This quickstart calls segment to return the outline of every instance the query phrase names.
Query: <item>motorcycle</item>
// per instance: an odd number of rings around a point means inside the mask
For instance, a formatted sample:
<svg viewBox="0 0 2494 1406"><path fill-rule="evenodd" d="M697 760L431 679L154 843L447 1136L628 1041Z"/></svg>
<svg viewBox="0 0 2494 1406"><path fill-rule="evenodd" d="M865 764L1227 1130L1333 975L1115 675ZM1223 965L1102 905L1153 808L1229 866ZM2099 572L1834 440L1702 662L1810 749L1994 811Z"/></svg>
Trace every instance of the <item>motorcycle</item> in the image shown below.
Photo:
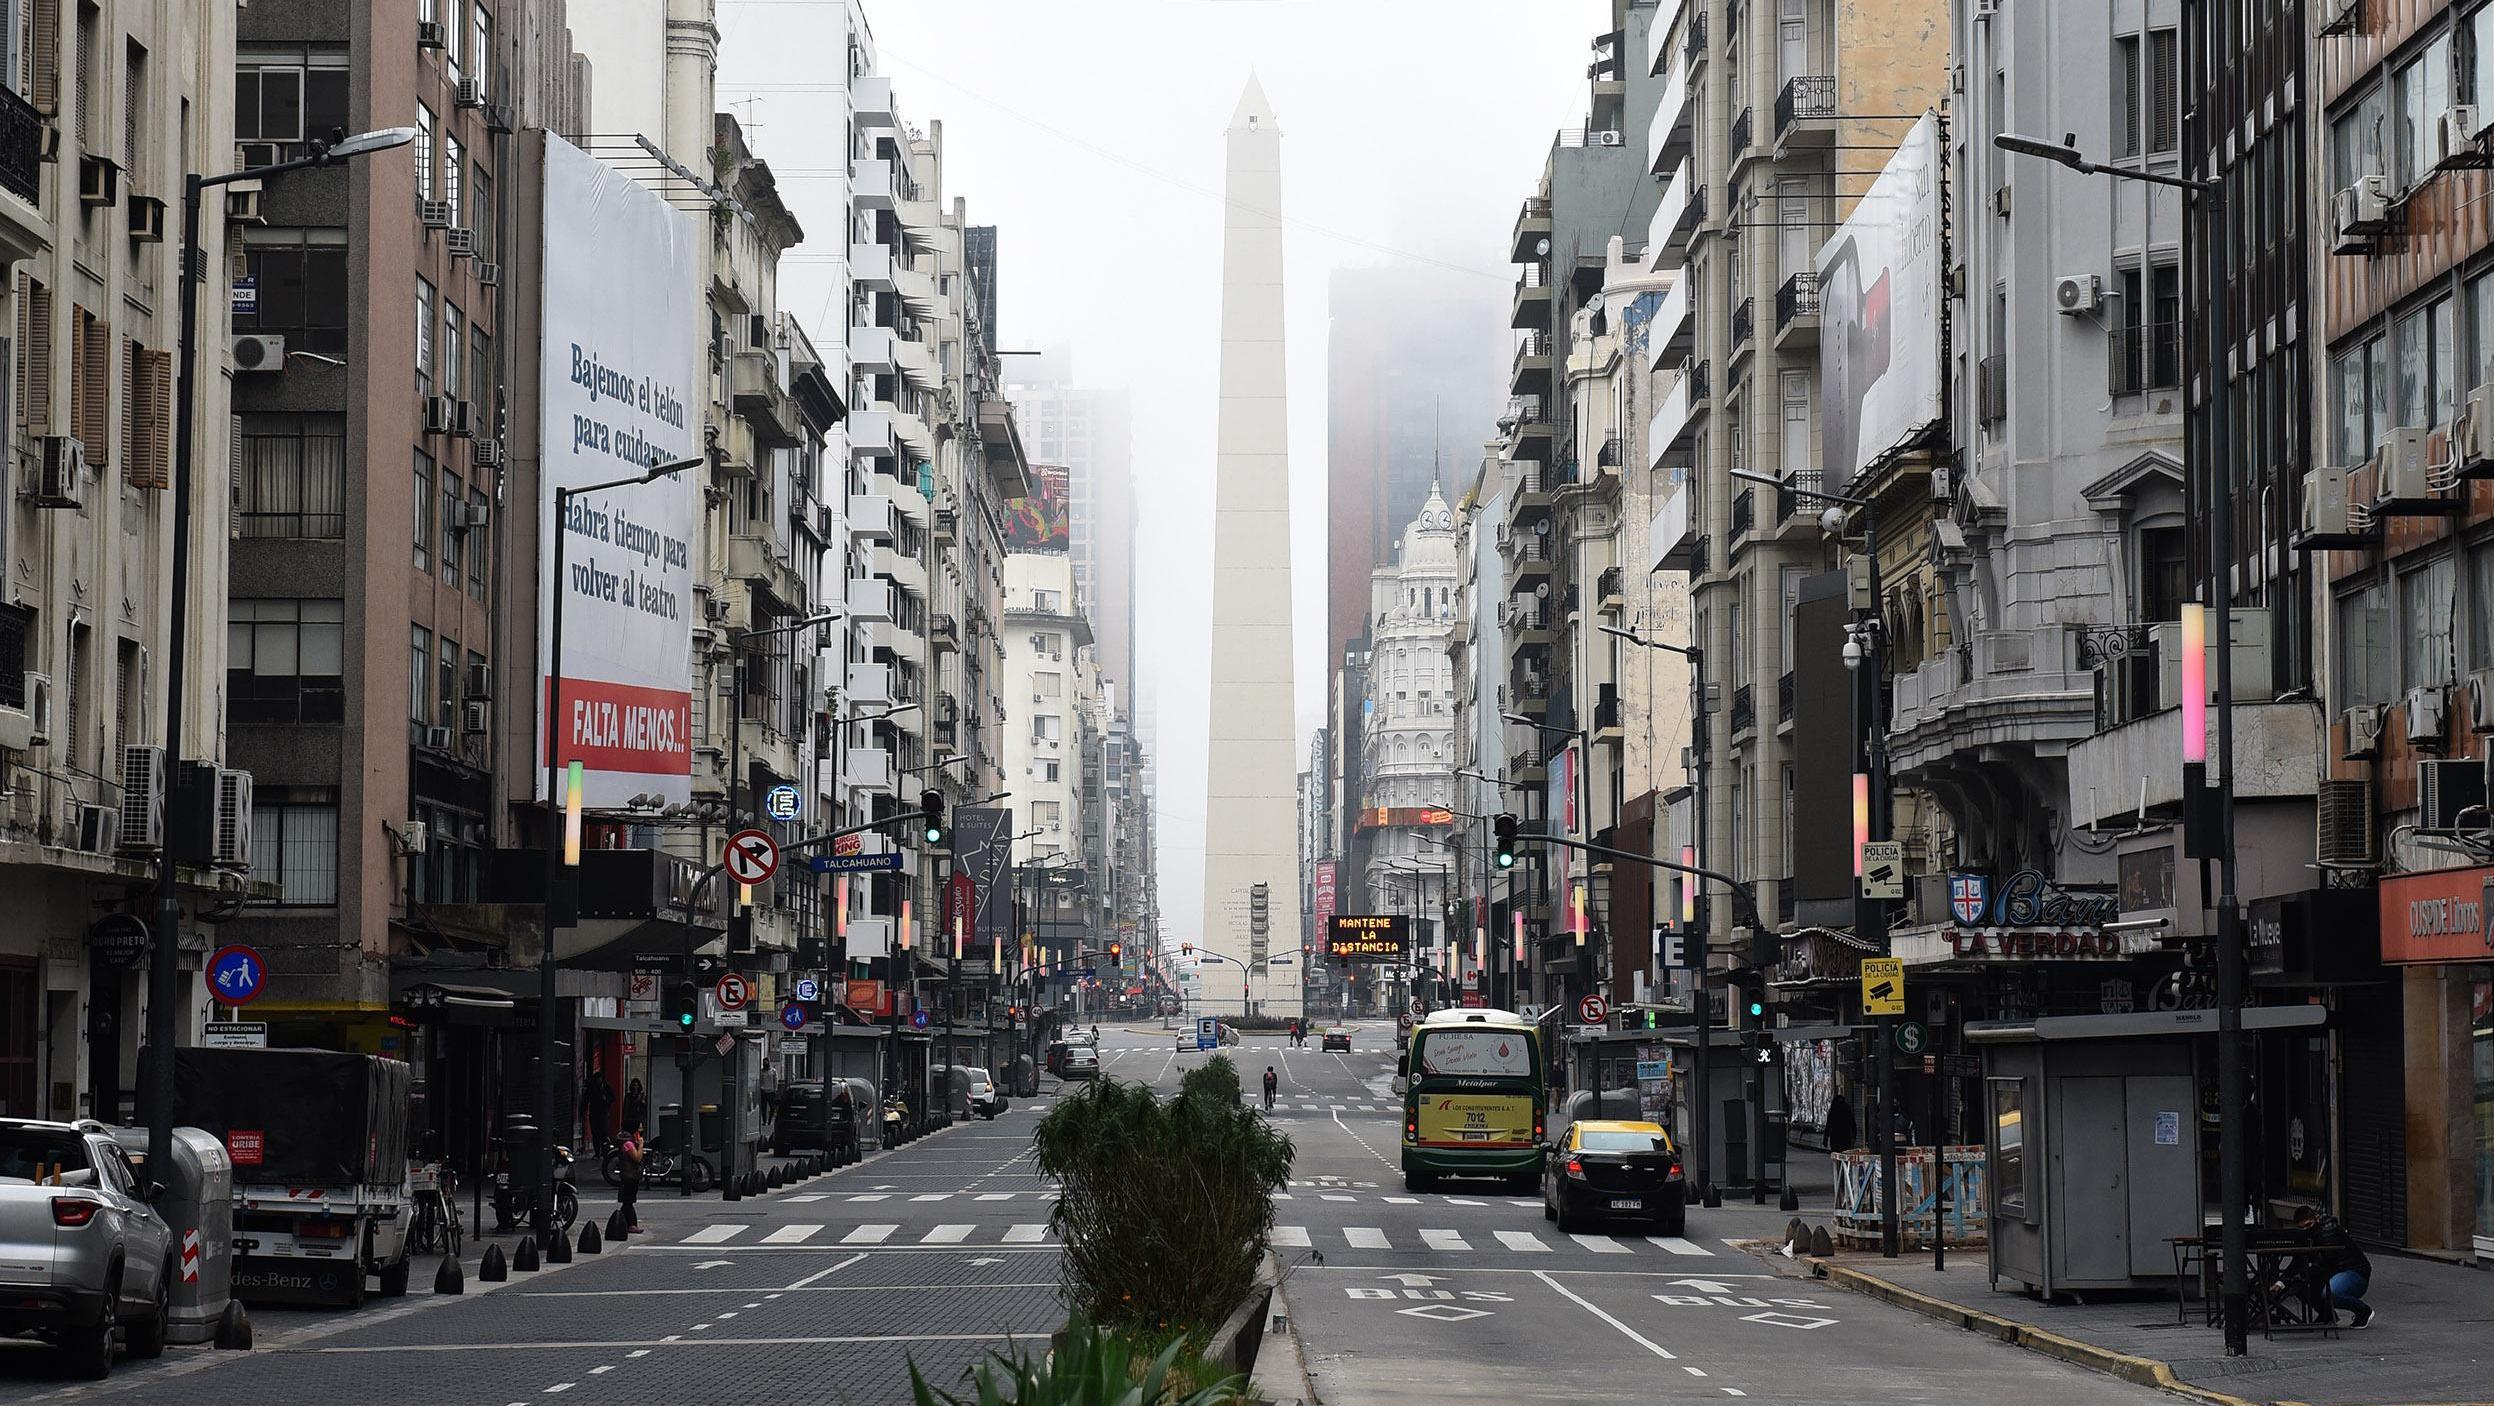
<svg viewBox="0 0 2494 1406"><path fill-rule="evenodd" d="M508 1233L529 1216L532 1203L529 1186L515 1179L510 1145L498 1144L493 1173L492 1207L496 1218L497 1233ZM570 1147L558 1145L554 1150L555 1208L558 1229L567 1232L578 1219L579 1205L573 1170L574 1159Z"/></svg>
<svg viewBox="0 0 2494 1406"><path fill-rule="evenodd" d="M905 1101L896 1093L882 1100L880 1117L882 1146L888 1150L898 1147L903 1140L908 1109Z"/></svg>

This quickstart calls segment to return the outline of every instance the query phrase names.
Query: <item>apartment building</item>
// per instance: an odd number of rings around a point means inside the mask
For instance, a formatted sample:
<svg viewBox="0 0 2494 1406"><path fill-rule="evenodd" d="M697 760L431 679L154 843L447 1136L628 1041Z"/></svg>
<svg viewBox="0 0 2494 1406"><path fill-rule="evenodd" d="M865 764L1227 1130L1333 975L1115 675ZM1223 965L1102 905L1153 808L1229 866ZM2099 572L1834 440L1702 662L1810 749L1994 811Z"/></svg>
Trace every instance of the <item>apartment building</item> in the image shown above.
<svg viewBox="0 0 2494 1406"><path fill-rule="evenodd" d="M1092 878L1099 847L1086 844L1086 832L1099 829L1089 810L1099 803L1098 786L1088 773L1086 735L1097 734L1102 704L1093 633L1076 586L1073 561L1061 532L1038 542L1022 539L1006 559L1005 621L1007 632L1006 686L1016 722L1004 737L1006 774L1027 848L1018 848L1015 863L1023 881L1024 937L1052 962L1075 956L1094 933L1086 918L1097 909L1107 882ZM1044 979L1038 990L1059 989L1074 978L1059 969ZM1044 496L1062 483L1053 467L1040 469Z"/></svg>
<svg viewBox="0 0 2494 1406"><path fill-rule="evenodd" d="M172 614L176 242L183 175L233 169L235 7L24 0L0 9L9 42L0 69L0 254L14 266L1 281L6 445L0 456L0 558L11 564L0 629L0 875L16 918L0 936L0 1116L130 1118L146 1011L144 970L155 863L171 815L162 800L169 693L178 672L182 697L181 756L208 769L227 764L219 717L227 649L223 582L231 521L219 483L232 458L226 311L214 297L200 300L194 483L187 606L178 636ZM188 847L204 862L180 875L182 1011L198 1009L196 971L214 942L197 920L246 901L246 871L267 856L254 831L249 777L239 769L184 777L214 823ZM223 209L204 211L203 244L220 248L227 236Z"/></svg>
<svg viewBox="0 0 2494 1406"><path fill-rule="evenodd" d="M1097 650L1104 678L1119 686L1121 712L1131 717L1138 684L1134 638L1136 505L1132 463L1132 402L1125 388L1085 386L1075 376L1070 352L1057 347L1038 357L1018 357L1008 391L1031 462L1064 467L1067 475L1069 540L1080 592L1098 632Z"/></svg>
<svg viewBox="0 0 2494 1406"><path fill-rule="evenodd" d="M1819 248L1916 117L1944 100L1947 6L1937 0L1836 4L1821 0L1687 0L1655 18L1649 62L1665 86L1646 134L1647 168L1663 188L1644 244L1650 266L1680 275L1651 326L1646 348L1659 375L1645 451L1657 484L1681 483L1659 529L1658 558L1690 575L1695 642L1702 651L1693 731L1707 778L1698 854L1705 866L1749 879L1765 920L1851 925L1850 892L1826 894L1817 912L1794 882L1796 816L1844 812L1797 803L1793 746L1796 661L1790 629L1804 579L1832 564L1813 493L1843 482L1874 497L1892 488L1835 465L1821 435ZM1701 913L1711 940L1721 944L1740 920L1730 896L1708 891ZM1895 453L1877 471L1918 486L1928 479L1927 460ZM1733 477L1735 469L1782 479L1781 489Z"/></svg>
<svg viewBox="0 0 2494 1406"><path fill-rule="evenodd" d="M2300 538L2319 579L2320 684L2327 702L2317 858L2326 876L2375 900L2318 935L2297 924L2315 965L2362 950L2352 973L2380 984L2334 996L2349 1018L2340 1193L2365 1232L2436 1253L2494 1250L2494 1095L2469 1072L2494 1057L2494 970L2474 928L2452 933L2425 918L2446 894L2476 903L2487 880L2482 761L2494 714L2494 499L2482 482L2494 469L2494 239L2477 215L2489 192L2486 115L2494 110L2494 5L2451 3L2355 6L2311 3L2310 87L2319 104L2301 157L2315 170L2312 250L2324 395L2307 437L2319 461L2305 482Z"/></svg>
<svg viewBox="0 0 2494 1406"><path fill-rule="evenodd" d="M1360 716L1365 738L1352 827L1363 841L1365 888L1350 911L1409 914L1412 946L1442 971L1455 917L1460 855L1446 843L1457 833L1454 815L1453 671L1447 648L1455 611L1455 538L1451 508L1434 485L1395 541L1392 557L1373 568L1362 636L1369 644ZM1460 924L1468 948L1470 922Z"/></svg>

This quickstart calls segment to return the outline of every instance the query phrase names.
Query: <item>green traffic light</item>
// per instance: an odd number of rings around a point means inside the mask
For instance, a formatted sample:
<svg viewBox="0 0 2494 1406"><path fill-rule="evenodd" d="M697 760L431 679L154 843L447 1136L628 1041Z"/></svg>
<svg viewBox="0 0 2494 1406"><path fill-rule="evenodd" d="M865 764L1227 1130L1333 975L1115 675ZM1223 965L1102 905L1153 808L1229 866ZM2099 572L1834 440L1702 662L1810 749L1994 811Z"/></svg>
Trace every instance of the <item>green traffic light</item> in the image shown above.
<svg viewBox="0 0 2494 1406"><path fill-rule="evenodd" d="M1515 862L1515 857L1512 853L1500 852L1496 857L1498 868L1512 868Z"/></svg>

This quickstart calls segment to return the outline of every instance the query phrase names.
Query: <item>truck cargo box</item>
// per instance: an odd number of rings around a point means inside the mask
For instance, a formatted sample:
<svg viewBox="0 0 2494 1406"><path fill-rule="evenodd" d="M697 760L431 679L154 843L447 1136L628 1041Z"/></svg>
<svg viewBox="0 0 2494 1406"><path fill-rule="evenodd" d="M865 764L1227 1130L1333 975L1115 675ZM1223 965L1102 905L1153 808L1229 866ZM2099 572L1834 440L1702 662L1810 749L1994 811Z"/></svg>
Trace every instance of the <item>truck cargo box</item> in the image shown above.
<svg viewBox="0 0 2494 1406"><path fill-rule="evenodd" d="M205 1129L225 1144L234 1162L234 1185L349 1186L396 1184L406 1178L411 1082L409 1065L397 1060L355 1053L308 1049L183 1049L177 1050L175 1122Z"/></svg>

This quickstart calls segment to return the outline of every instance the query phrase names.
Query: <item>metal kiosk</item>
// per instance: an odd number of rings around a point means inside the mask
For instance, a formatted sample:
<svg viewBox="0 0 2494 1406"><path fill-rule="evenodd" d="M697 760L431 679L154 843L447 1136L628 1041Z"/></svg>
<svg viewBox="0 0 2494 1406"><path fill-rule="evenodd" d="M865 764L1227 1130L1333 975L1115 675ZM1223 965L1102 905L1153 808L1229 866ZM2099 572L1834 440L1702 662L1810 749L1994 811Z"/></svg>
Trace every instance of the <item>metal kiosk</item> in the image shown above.
<svg viewBox="0 0 2494 1406"><path fill-rule="evenodd" d="M1994 1289L2006 1280L2048 1299L2066 1292L2172 1287L2177 1270L2171 1242L2202 1233L2200 1087L2194 1043L2217 1032L2217 1011L2203 1009L1973 1023L1964 1032L1983 1054L1989 1223L1989 1274ZM2242 1015L2245 1034L2321 1025L2327 1012L2317 1005L2247 1008Z"/></svg>
<svg viewBox="0 0 2494 1406"><path fill-rule="evenodd" d="M169 1169L145 1166L149 1132L144 1127L114 1128L114 1138L140 1167L143 1179L164 1185L165 1193L153 1203L171 1230L175 1247L175 1279L170 1291L168 1342L197 1345L215 1340L229 1307L233 1251L233 1166L226 1148L215 1136L195 1127L173 1128Z"/></svg>

